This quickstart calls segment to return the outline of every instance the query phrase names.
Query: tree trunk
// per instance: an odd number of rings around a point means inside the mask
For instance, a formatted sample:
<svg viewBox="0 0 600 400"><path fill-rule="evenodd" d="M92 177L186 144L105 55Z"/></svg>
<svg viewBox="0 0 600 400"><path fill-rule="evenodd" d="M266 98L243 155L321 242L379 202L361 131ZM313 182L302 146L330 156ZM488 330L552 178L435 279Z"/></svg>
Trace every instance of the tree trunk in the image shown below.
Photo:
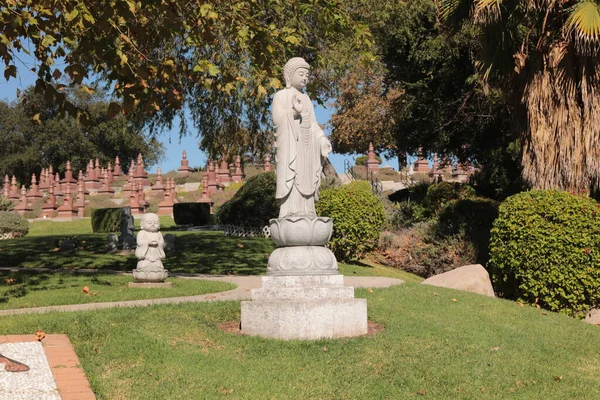
<svg viewBox="0 0 600 400"><path fill-rule="evenodd" d="M599 74L596 68L579 59L564 46L557 46L545 58L543 65L534 71L523 93L523 102L526 107L528 120L527 130L524 134L522 161L524 178L534 189L557 189L588 193L592 184L600 178L600 99L597 85Z"/></svg>

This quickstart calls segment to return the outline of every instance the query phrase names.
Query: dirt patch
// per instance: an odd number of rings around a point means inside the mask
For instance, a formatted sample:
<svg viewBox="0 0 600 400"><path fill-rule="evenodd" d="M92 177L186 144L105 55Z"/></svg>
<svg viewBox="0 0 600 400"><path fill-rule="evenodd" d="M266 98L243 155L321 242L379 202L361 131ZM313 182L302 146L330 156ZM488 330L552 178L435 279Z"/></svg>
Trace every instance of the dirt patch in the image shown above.
<svg viewBox="0 0 600 400"><path fill-rule="evenodd" d="M212 339L208 337L202 332L198 330L188 330L184 335L177 337L171 338L170 344L173 348L183 344L196 346L200 345L203 353L208 353L210 349L223 349L223 346L215 343Z"/></svg>
<svg viewBox="0 0 600 400"><path fill-rule="evenodd" d="M233 321L226 322L218 325L218 328L226 333L233 334L239 336L244 336L241 332L241 323L238 319Z"/></svg>
<svg viewBox="0 0 600 400"><path fill-rule="evenodd" d="M377 323L369 320L368 323L368 332L365 336L369 336L377 334L383 331L384 331L385 328L383 324Z"/></svg>
<svg viewBox="0 0 600 400"><path fill-rule="evenodd" d="M239 336L245 336L241 332L241 324L239 320L235 320L219 324L218 328L226 333L227 333ZM381 332L385 329L384 325L368 320L368 330L367 334L362 336L369 336L377 334Z"/></svg>

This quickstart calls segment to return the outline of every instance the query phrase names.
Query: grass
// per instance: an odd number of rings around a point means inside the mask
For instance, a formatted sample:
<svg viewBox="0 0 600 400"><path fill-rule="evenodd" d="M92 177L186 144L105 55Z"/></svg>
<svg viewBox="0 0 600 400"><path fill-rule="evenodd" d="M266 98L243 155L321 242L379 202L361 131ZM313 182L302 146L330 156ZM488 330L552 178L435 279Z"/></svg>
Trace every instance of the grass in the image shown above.
<svg viewBox="0 0 600 400"><path fill-rule="evenodd" d="M120 301L198 295L234 289L235 285L223 282L170 278L166 281L173 283L172 289L156 289L128 288L128 283L133 282L133 278L129 276L110 274L87 274L44 272L20 272L0 271L0 310L47 306ZM86 294L81 291L87 285L90 293Z"/></svg>
<svg viewBox="0 0 600 400"><path fill-rule="evenodd" d="M48 268L54 270L68 269L72 270L87 269L130 271L136 267L137 260L133 254L109 254L105 251L107 234L92 234L90 220L78 220L70 222L60 222L43 221L30 224L30 232L26 237L0 242L0 267L17 268ZM200 232L175 230L171 217L161 217L161 233L172 234L176 236L176 250L168 254L163 263L171 273L238 274L244 275L261 274L266 270L267 257L274 248L271 239L226 237L222 232ZM73 250L62 251L59 247L59 240L75 237L79 243L79 247Z"/></svg>
<svg viewBox="0 0 600 400"><path fill-rule="evenodd" d="M106 254L106 234L92 234L90 219L67 222L37 221L30 224L30 231L27 237L0 242L0 267L17 268L48 268L52 270L72 270L87 269L129 271L135 268L137 261L134 255ZM260 275L266 272L268 256L276 248L271 240L264 238L245 238L224 236L222 232L182 231L176 229L172 218L162 216L161 221L161 233L172 234L176 236L176 251L167 254L164 264L169 271L175 273L227 274L245 275ZM339 263L340 273L347 275L392 277L417 282L420 278L397 269L387 267L368 262L352 263ZM75 237L79 243L78 249L64 251L59 248L59 240ZM136 229L139 229L139 220L136 220Z"/></svg>
<svg viewBox="0 0 600 400"><path fill-rule="evenodd" d="M400 279L409 282L414 282L418 283L424 280L423 278L396 268L381 265L371 260L366 259L359 262L347 263L338 263L339 267L339 272L344 275L353 276L351 275L362 276L380 276Z"/></svg>
<svg viewBox="0 0 600 400"><path fill-rule="evenodd" d="M139 309L117 309L86 312L1 317L0 334L28 334L40 329L48 333L64 333L69 335L98 399L188 399L195 398L270 399L405 399L409 398L460 399L600 399L600 329L560 315L502 300L451 290L407 283L390 289L358 290L356 296L368 298L369 319L385 326L384 331L375 335L341 340L293 341L286 342L233 335L219 330L220 323L239 319L239 302L225 302L156 306Z"/></svg>

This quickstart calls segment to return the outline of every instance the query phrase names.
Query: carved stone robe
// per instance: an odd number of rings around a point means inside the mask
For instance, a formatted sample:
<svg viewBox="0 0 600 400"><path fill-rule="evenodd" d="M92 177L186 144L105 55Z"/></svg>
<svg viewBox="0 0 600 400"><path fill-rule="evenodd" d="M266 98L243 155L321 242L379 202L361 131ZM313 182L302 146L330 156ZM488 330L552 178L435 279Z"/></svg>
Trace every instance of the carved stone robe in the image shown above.
<svg viewBox="0 0 600 400"><path fill-rule="evenodd" d="M321 141L326 139L323 131L319 126L316 120L312 103L307 95L293 88L287 88L277 92L274 97L272 107L272 115L275 128L276 144L276 174L277 180L276 197L281 205L279 217L294 215L308 216L312 217L316 216L314 204L318 197L318 190L320 183L322 170L321 157ZM294 95L301 100L303 107L302 113L298 116L292 106L292 100Z"/></svg>
<svg viewBox="0 0 600 400"><path fill-rule="evenodd" d="M163 267L161 259L165 258L164 248L165 244L162 234L159 232L150 232L142 230L137 233L137 247L135 251L135 254L139 261L137 267L138 269L143 268L161 268ZM151 241L156 241L158 245L155 247L150 245Z"/></svg>

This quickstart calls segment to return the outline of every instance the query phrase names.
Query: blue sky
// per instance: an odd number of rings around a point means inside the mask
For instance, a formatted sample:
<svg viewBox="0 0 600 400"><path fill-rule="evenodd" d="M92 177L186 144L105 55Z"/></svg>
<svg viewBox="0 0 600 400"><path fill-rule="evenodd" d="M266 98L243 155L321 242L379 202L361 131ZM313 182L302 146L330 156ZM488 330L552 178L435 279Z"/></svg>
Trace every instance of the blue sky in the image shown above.
<svg viewBox="0 0 600 400"><path fill-rule="evenodd" d="M199 166L204 166L206 162L206 156L198 147L199 138L194 135L192 127L190 133L179 140L179 135L178 124L174 122L172 130L161 133L158 137L165 145L166 150L164 159L159 165L164 172L176 169L180 164L182 151L186 150L190 166L194 167ZM17 88L23 90L35 83L37 75L26 68L19 66L19 74L15 80L11 78L8 82L3 78L5 66L0 66L0 99L7 101L13 101L16 97ZM334 153L330 155L330 160L338 173L340 174L344 172L343 166L345 158L353 161L356 155L338 154ZM331 111L320 106L315 105L315 111L318 122L327 126L331 115ZM389 165L397 169L397 158L389 160L384 159L383 165ZM152 166L148 171L155 172L158 166ZM192 126L191 120L188 126Z"/></svg>

